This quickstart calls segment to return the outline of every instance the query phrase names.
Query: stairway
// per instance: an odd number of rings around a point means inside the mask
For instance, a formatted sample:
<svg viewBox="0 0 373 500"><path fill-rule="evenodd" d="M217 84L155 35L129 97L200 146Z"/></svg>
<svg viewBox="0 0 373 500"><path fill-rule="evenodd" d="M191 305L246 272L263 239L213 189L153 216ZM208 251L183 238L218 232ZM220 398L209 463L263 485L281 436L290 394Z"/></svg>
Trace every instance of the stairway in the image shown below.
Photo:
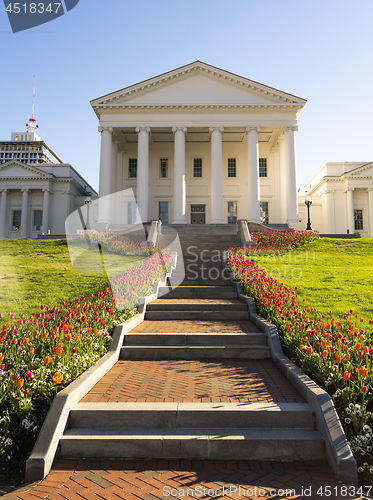
<svg viewBox="0 0 373 500"><path fill-rule="evenodd" d="M179 458L236 460L240 459L284 461L325 459L324 441L315 429L313 410L299 397L300 402L231 402L189 402L181 401L167 402L147 402L145 393L145 402L80 402L70 414L70 426L60 442L60 456L68 458ZM257 329L249 320L247 305L238 300L236 289L231 284L221 265L221 251L238 244L237 235L200 235L180 234L186 272L184 281L179 287L169 292L167 286L161 289L160 298L148 305L144 322L126 335L120 356L121 360L150 360L164 364L164 360L176 360L169 363L186 363L181 360L199 360L205 367L210 364L239 362L246 363L268 361L270 354L265 334ZM278 380L279 387L288 381ZM188 375L186 371L184 380L187 386ZM157 380L149 382L156 387ZM142 380L135 378L140 387Z"/></svg>

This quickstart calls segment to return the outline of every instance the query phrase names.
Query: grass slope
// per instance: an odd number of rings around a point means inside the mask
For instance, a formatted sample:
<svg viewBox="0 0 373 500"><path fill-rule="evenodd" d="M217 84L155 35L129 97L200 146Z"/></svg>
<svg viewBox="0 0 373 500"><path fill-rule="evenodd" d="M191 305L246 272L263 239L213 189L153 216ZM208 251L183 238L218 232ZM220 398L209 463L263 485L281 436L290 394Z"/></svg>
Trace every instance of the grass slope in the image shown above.
<svg viewBox="0 0 373 500"><path fill-rule="evenodd" d="M71 263L66 240L0 240L0 313L7 315L9 311L15 314L22 313L26 315L40 311L40 304L51 306L58 305L63 301L71 300L81 295L89 296L96 291L103 289L108 283L107 271L110 277L112 272L118 273L126 268L131 267L142 258L137 257L121 256L105 253L104 258L106 271L104 272L98 251L87 251L76 260L73 267Z"/></svg>
<svg viewBox="0 0 373 500"><path fill-rule="evenodd" d="M290 251L282 257L276 256L259 257L254 259L257 264L266 269L268 274L292 289L296 287L300 299L305 299L305 304L309 307L316 307L320 312L332 310L334 314L342 314L352 309L368 319L373 319L373 239L336 239L322 238L299 249Z"/></svg>

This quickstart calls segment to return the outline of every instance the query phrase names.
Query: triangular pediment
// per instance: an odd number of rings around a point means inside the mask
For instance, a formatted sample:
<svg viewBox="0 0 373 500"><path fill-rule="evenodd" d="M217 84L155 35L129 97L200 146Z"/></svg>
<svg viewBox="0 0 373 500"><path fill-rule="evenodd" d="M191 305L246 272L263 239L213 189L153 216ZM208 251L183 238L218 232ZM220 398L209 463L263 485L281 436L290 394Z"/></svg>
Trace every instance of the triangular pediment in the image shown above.
<svg viewBox="0 0 373 500"><path fill-rule="evenodd" d="M94 108L137 106L178 105L202 104L207 105L245 105L282 106L289 105L303 107L306 101L300 98L219 69L201 62L196 62L105 96L90 102Z"/></svg>
<svg viewBox="0 0 373 500"><path fill-rule="evenodd" d="M4 179L11 178L19 178L26 179L28 178L33 179L37 178L42 179L47 179L53 177L53 175L42 171L36 167L14 160L10 160L4 164L0 166L0 178Z"/></svg>
<svg viewBox="0 0 373 500"><path fill-rule="evenodd" d="M369 177L373 177L373 162L370 162L347 172L345 172L343 176L347 178L354 178Z"/></svg>

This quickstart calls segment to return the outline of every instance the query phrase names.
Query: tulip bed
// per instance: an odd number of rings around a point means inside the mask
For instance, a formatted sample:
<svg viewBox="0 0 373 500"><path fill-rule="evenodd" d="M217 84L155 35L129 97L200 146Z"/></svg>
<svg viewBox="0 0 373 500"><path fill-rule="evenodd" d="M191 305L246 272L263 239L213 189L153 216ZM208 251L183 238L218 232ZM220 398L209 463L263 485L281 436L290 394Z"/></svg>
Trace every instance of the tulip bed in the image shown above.
<svg viewBox="0 0 373 500"><path fill-rule="evenodd" d="M56 305L41 305L39 311L29 315L0 314L0 446L1 474L14 476L14 482L18 482L24 468L24 463L31 450L55 394L95 363L106 353L111 340L111 333L114 326L121 323L135 314L137 301L140 297L151 293L152 284L160 279L171 263L171 257L168 249L152 249L148 248L142 249L148 257L123 273L114 283L109 284L102 290L87 297L82 295L73 300ZM127 245L132 253L133 244L123 239L119 252L125 252Z"/></svg>
<svg viewBox="0 0 373 500"><path fill-rule="evenodd" d="M301 232L285 232L281 234L267 232L252 235L259 244L255 251L243 249L230 249L229 266L236 279L242 283L245 295L254 297L259 314L277 326L284 350L297 365L331 395L353 452L359 466L358 470L362 481L373 482L373 397L372 393L373 381L373 347L372 320L368 320L350 310L343 314L333 315L331 310L322 312L298 299L296 286L293 290L268 274L265 270L255 263L255 255L273 254L279 256L296 245L303 245L316 239L318 234ZM334 305L329 303L328 309Z"/></svg>

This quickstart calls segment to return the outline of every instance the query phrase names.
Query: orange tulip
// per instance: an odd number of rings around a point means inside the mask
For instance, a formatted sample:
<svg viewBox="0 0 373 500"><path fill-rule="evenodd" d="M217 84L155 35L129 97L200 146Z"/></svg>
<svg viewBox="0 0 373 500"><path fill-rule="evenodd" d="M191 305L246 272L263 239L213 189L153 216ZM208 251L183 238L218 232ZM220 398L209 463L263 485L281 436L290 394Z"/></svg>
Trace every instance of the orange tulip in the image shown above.
<svg viewBox="0 0 373 500"><path fill-rule="evenodd" d="M24 384L24 379L19 379L17 383L17 388L22 388Z"/></svg>
<svg viewBox="0 0 373 500"><path fill-rule="evenodd" d="M66 342L70 342L72 337L70 333L65 335L65 340Z"/></svg>
<svg viewBox="0 0 373 500"><path fill-rule="evenodd" d="M356 347L357 350L360 350L361 348L361 344L359 343L357 343L355 347Z"/></svg>
<svg viewBox="0 0 373 500"><path fill-rule="evenodd" d="M343 347L344 351L348 351L348 349L349 349L347 345L344 345Z"/></svg>
<svg viewBox="0 0 373 500"><path fill-rule="evenodd" d="M348 361L350 360L350 354L347 353L345 356L345 360Z"/></svg>
<svg viewBox="0 0 373 500"><path fill-rule="evenodd" d="M27 345L29 342L29 338L25 338L24 343L24 345Z"/></svg>
<svg viewBox="0 0 373 500"><path fill-rule="evenodd" d="M44 360L45 365L46 364L50 364L48 363L52 362L52 358L50 356L46 356Z"/></svg>
<svg viewBox="0 0 373 500"><path fill-rule="evenodd" d="M335 359L336 363L341 363L342 359L340 355L338 354L336 354Z"/></svg>
<svg viewBox="0 0 373 500"><path fill-rule="evenodd" d="M29 354L32 355L34 354L34 348L30 348L29 350Z"/></svg>
<svg viewBox="0 0 373 500"><path fill-rule="evenodd" d="M303 350L304 348L304 346L302 345L300 345L300 350Z"/></svg>
<svg viewBox="0 0 373 500"><path fill-rule="evenodd" d="M326 346L327 345L327 341L324 339L322 343L323 346Z"/></svg>
<svg viewBox="0 0 373 500"><path fill-rule="evenodd" d="M48 337L49 333L47 332L45 332L42 337L44 338L42 339L46 339Z"/></svg>
<svg viewBox="0 0 373 500"><path fill-rule="evenodd" d="M60 384L61 383L63 379L63 375L59 372L56 372L53 378L53 382L56 384Z"/></svg>
<svg viewBox="0 0 373 500"><path fill-rule="evenodd" d="M350 376L349 372L345 371L343 375L344 380L348 381L350 378Z"/></svg>
<svg viewBox="0 0 373 500"><path fill-rule="evenodd" d="M308 346L306 350L307 354L311 354L312 352L312 347L310 346Z"/></svg>
<svg viewBox="0 0 373 500"><path fill-rule="evenodd" d="M365 345L363 349L364 353L368 353L369 351L368 347L366 346Z"/></svg>
<svg viewBox="0 0 373 500"><path fill-rule="evenodd" d="M79 338L76 334L73 339L75 342L79 340Z"/></svg>
<svg viewBox="0 0 373 500"><path fill-rule="evenodd" d="M328 355L328 351L326 350L324 350L322 354L323 357L327 357Z"/></svg>
<svg viewBox="0 0 373 500"><path fill-rule="evenodd" d="M366 367L362 366L360 369L360 372L362 376L363 377L365 378L366 377L368 373L368 369Z"/></svg>

